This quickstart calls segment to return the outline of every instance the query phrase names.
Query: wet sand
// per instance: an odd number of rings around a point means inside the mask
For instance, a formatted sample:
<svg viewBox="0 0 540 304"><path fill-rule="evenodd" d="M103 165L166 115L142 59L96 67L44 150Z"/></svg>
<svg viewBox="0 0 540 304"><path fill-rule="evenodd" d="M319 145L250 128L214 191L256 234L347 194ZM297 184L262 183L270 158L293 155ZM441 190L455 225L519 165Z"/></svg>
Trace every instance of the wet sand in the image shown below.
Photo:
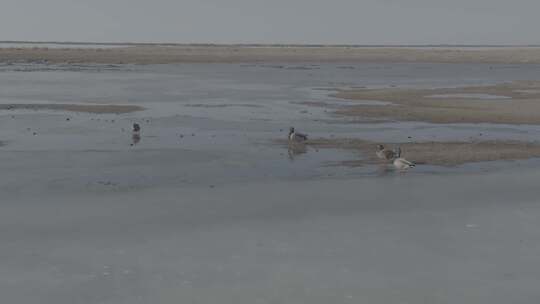
<svg viewBox="0 0 540 304"><path fill-rule="evenodd" d="M360 153L359 159L336 162L331 162L328 164L352 166L363 166L369 164L385 163L377 158L375 154L377 144L384 144L386 148L394 149L398 147L402 148L402 157L419 164L442 166L448 167L477 162L504 160L519 160L540 157L540 143L536 142L502 141L483 141L461 142L416 142L394 143L379 143L357 139L316 139L307 141L305 145L320 149L343 149L356 151ZM296 147L292 145L291 149L300 149L298 143Z"/></svg>
<svg viewBox="0 0 540 304"><path fill-rule="evenodd" d="M177 46L142 46L107 48L4 48L0 49L0 62L27 61L44 61L54 63L92 63L115 64L127 63L140 64L153 64L199 62L215 62L328 62L417 62L462 63L540 63L540 48L534 47L474 48L449 48L445 47L423 48L381 47L320 46L246 46L220 45L210 46L181 45Z"/></svg>
<svg viewBox="0 0 540 304"><path fill-rule="evenodd" d="M223 103L221 104L187 104L184 106L189 107L208 108L222 108L235 107L239 107L254 108L263 107L262 105L248 104L233 104L235 103L227 104Z"/></svg>
<svg viewBox="0 0 540 304"><path fill-rule="evenodd" d="M334 96L351 100L351 106L344 107L336 111L337 114L362 119L369 121L375 120L416 121L435 123L484 123L507 124L540 124L540 101L540 83L532 81L524 81L490 86L481 86L454 88L424 89L407 89L395 88L342 90ZM354 104L355 100L373 100L391 103L386 105L378 105Z"/></svg>

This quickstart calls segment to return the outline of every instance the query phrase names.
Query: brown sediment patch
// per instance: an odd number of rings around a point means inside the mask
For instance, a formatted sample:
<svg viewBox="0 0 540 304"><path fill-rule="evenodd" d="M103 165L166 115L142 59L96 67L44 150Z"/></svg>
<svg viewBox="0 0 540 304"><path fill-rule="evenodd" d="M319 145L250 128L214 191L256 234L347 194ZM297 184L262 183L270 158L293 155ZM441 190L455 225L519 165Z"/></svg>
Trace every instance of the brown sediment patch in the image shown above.
<svg viewBox="0 0 540 304"><path fill-rule="evenodd" d="M334 92L339 91L339 88L333 87L316 87L318 88L314 88L311 90L320 91L330 91Z"/></svg>
<svg viewBox="0 0 540 304"><path fill-rule="evenodd" d="M187 104L184 106L189 107L209 108L218 108L237 107L257 108L259 108L264 107L260 105L248 104Z"/></svg>
<svg viewBox="0 0 540 304"><path fill-rule="evenodd" d="M191 62L235 62L239 63L258 62L311 62L339 62L343 63L358 62L417 62L466 63L499 63L504 64L527 63L540 63L540 48L534 47L476 48L478 49L442 47L427 48L385 47L363 47L328 45L311 46L293 45L173 45L169 46L151 45L140 45L128 47L102 48L0 48L0 59L5 62L22 61L42 61L52 63L93 63L116 64L128 63L141 64L157 64ZM282 68L285 66L272 66Z"/></svg>
<svg viewBox="0 0 540 304"><path fill-rule="evenodd" d="M485 123L508 124L540 124L540 82L532 81L523 81L489 86L478 86L458 88L420 89L365 89L343 90L332 96L351 100L351 106L337 110L335 114L369 120L375 118L380 119L406 121L419 121L435 123ZM354 100L375 100L392 103L388 105L376 105L354 104ZM470 96L457 97L457 94L464 94L493 95L493 99L488 97L477 98ZM447 95L441 99L440 95Z"/></svg>
<svg viewBox="0 0 540 304"><path fill-rule="evenodd" d="M329 107L333 106L333 104L325 102L319 101L305 101L301 102L290 102L293 104L310 106L319 107Z"/></svg>
<svg viewBox="0 0 540 304"><path fill-rule="evenodd" d="M59 111L80 112L98 114L119 114L135 112L144 110L144 108L139 106L129 105L104 105L70 104L0 104L0 110L50 110Z"/></svg>
<svg viewBox="0 0 540 304"><path fill-rule="evenodd" d="M340 109L344 107L344 105L342 105L330 102L316 101L301 101L299 102L291 102L291 104L300 105L305 106L318 108L333 109Z"/></svg>
<svg viewBox="0 0 540 304"><path fill-rule="evenodd" d="M516 141L483 141L479 142L422 142L400 143L382 143L388 148L394 148L398 146L401 148L403 157L418 164L422 164L442 166L455 166L468 163L503 160L519 160L540 157L540 143L536 143ZM375 156L376 146L380 143L358 139L321 139L308 140L304 145L322 149L326 148L333 149L342 149L356 151L360 153L359 160L349 160L329 163L333 165L354 166L362 166L368 164L384 163Z"/></svg>

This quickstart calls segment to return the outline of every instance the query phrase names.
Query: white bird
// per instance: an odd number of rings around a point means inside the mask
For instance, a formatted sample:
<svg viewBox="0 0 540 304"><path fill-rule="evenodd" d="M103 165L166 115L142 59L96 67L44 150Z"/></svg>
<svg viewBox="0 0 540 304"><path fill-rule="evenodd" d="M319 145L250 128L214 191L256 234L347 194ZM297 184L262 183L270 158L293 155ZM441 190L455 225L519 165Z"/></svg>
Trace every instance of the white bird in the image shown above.
<svg viewBox="0 0 540 304"><path fill-rule="evenodd" d="M299 142L303 142L307 140L308 138L306 134L301 134L303 133L296 132L294 127L291 127L289 131L289 136L288 136L290 141Z"/></svg>
<svg viewBox="0 0 540 304"><path fill-rule="evenodd" d="M402 149L398 148L397 153L397 155L393 162L393 165L399 170L405 170L410 168L415 167L415 164L401 157L401 150Z"/></svg>
<svg viewBox="0 0 540 304"><path fill-rule="evenodd" d="M408 169L416 166L415 165L415 164L403 158L396 158L393 162L393 164L397 169L402 170Z"/></svg>
<svg viewBox="0 0 540 304"><path fill-rule="evenodd" d="M397 157L397 153L396 152L385 148L383 145L379 144L377 147L378 150L376 152L377 157L380 159L382 159L390 161L396 158Z"/></svg>

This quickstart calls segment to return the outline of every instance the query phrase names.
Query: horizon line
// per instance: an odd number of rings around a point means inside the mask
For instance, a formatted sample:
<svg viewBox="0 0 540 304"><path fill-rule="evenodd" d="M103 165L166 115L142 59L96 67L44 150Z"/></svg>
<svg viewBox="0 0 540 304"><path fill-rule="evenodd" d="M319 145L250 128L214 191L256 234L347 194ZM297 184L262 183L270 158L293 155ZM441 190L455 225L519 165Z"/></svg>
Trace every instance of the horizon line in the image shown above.
<svg viewBox="0 0 540 304"><path fill-rule="evenodd" d="M251 47L405 47L403 48L410 47L540 47L540 44L341 44L301 43L185 43L163 42L116 42L74 41L50 41L0 40L0 43L7 44L44 44L67 45L96 45L119 46L228 46Z"/></svg>

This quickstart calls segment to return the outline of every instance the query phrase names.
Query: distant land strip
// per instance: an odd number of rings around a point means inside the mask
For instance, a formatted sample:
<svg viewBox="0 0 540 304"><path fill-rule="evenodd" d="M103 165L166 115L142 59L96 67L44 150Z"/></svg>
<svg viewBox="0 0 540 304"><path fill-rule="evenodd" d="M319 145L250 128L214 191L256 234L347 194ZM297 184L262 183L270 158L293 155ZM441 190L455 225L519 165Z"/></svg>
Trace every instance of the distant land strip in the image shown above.
<svg viewBox="0 0 540 304"><path fill-rule="evenodd" d="M9 64L19 62L49 64L60 63L137 64L200 63L255 63L259 62L290 63L319 63L328 62L351 63L475 63L498 64L540 64L540 46L439 46L356 46L308 45L304 46L294 45L265 45L261 44L243 45L160 44L114 44L64 43L54 42L55 46L43 42L21 46L13 42L3 42L0 48L0 62Z"/></svg>

